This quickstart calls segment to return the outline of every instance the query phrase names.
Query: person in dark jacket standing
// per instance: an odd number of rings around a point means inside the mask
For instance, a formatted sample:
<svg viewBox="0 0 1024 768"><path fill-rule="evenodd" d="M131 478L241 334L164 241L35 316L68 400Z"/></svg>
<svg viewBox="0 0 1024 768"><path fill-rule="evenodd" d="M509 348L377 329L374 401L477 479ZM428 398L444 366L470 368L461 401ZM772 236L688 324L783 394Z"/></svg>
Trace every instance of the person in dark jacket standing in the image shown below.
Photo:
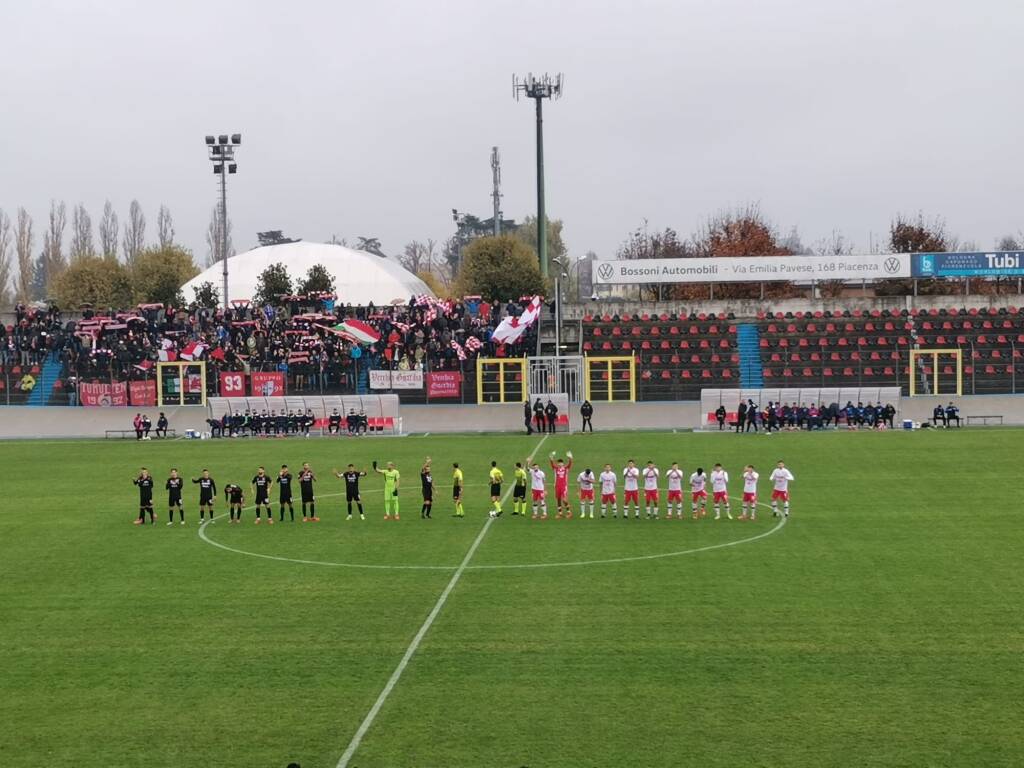
<svg viewBox="0 0 1024 768"><path fill-rule="evenodd" d="M534 431L532 425L533 414L529 400L525 400L524 403L524 424L527 430L527 435L532 435Z"/></svg>
<svg viewBox="0 0 1024 768"><path fill-rule="evenodd" d="M580 411L582 419L582 427L581 431L586 431L588 426L592 434L593 430L592 423L591 421L593 413L593 407L589 400L583 400Z"/></svg>
<svg viewBox="0 0 1024 768"><path fill-rule="evenodd" d="M558 408L549 398L545 408L545 412L547 420L547 431L553 434L556 430L557 417L558 413Z"/></svg>
<svg viewBox="0 0 1024 768"><path fill-rule="evenodd" d="M756 433L758 430L758 425L757 421L758 413L758 407L752 402L754 401L748 399L746 414L747 423L746 426L746 431L750 431L751 425Z"/></svg>
<svg viewBox="0 0 1024 768"><path fill-rule="evenodd" d="M724 405L720 404L715 412L715 417L718 423L719 431L722 431L727 417L727 412Z"/></svg>
<svg viewBox="0 0 1024 768"><path fill-rule="evenodd" d="M740 401L737 411L736 433L742 433L746 422L747 403Z"/></svg>
<svg viewBox="0 0 1024 768"><path fill-rule="evenodd" d="M546 431L545 420L545 411L544 406L539 396L535 401L533 407L533 411L536 431L543 433Z"/></svg>

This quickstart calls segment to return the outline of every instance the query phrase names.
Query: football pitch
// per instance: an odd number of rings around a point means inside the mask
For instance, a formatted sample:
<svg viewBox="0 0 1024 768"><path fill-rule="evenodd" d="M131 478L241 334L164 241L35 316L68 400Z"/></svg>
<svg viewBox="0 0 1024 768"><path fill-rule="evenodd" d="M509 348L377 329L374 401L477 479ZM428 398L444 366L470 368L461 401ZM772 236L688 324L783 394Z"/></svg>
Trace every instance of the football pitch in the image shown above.
<svg viewBox="0 0 1024 768"><path fill-rule="evenodd" d="M0 444L5 502L0 519L0 766L282 766L296 760L304 768L407 766L1024 766L1021 690L1024 686L1024 540L1019 489L1024 431L1000 430L762 435L627 433L562 436L417 436L401 438L114 442L10 442ZM574 451L577 471L654 459L664 473L674 459L688 473L721 462L729 472L735 517L744 463L757 465L762 502L770 498L769 472L779 458L792 470L792 517L783 525L763 506L756 521L586 519L534 521L505 515L490 521L487 469L497 459L509 485L514 462L535 452L544 467L550 450ZM307 460L317 474L319 523L253 524L249 481L261 463L272 476L284 462L295 472ZM186 526L166 526L164 479L172 466L191 479L207 466L220 487L235 482L247 489L244 525L229 525L221 492L217 522L199 531L196 486L186 483ZM367 521L344 521L344 483L330 474L350 462L364 466L393 460L402 473L401 522L384 522L381 477L372 474L362 482ZM143 464L155 474L156 525L134 526L138 495L131 481ZM420 520L419 467L427 454L434 459L435 519ZM464 520L451 517L451 462L460 462L467 482Z"/></svg>

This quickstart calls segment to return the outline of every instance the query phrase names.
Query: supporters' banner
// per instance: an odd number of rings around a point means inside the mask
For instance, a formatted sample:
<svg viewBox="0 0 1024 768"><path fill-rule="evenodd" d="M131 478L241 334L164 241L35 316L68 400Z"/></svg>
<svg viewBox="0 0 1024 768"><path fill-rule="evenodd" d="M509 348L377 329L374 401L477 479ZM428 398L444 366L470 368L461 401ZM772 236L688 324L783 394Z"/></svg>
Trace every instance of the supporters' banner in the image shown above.
<svg viewBox="0 0 1024 768"><path fill-rule="evenodd" d="M79 398L82 405L99 407L116 406L128 406L126 382L80 382L79 387Z"/></svg>
<svg viewBox="0 0 1024 768"><path fill-rule="evenodd" d="M225 397L242 397L246 396L246 384L245 380L246 376L243 372L225 372L220 372L220 396Z"/></svg>
<svg viewBox="0 0 1024 768"><path fill-rule="evenodd" d="M283 372L252 372L250 376L252 396L261 397L285 396L285 377Z"/></svg>
<svg viewBox="0 0 1024 768"><path fill-rule="evenodd" d="M131 405L138 407L152 407L156 406L157 396L155 380L146 380L142 381L133 381L129 382L129 396Z"/></svg>
<svg viewBox="0 0 1024 768"><path fill-rule="evenodd" d="M431 372L426 375L427 389L427 398L448 398L459 397L461 392L462 373L458 371L445 371L443 372Z"/></svg>
<svg viewBox="0 0 1024 768"><path fill-rule="evenodd" d="M369 375L370 390L392 390L396 389L407 390L418 390L423 388L423 375L422 371L380 370L370 370Z"/></svg>
<svg viewBox="0 0 1024 768"><path fill-rule="evenodd" d="M961 277L984 276L995 277L1024 276L1024 252L965 252L961 253L932 253L914 254L913 259L913 276L922 278L943 277Z"/></svg>
<svg viewBox="0 0 1024 768"><path fill-rule="evenodd" d="M855 280L911 277L911 254L865 254L833 256L771 256L623 260L593 260L592 270L593 284L703 283L726 282L761 282L827 280Z"/></svg>

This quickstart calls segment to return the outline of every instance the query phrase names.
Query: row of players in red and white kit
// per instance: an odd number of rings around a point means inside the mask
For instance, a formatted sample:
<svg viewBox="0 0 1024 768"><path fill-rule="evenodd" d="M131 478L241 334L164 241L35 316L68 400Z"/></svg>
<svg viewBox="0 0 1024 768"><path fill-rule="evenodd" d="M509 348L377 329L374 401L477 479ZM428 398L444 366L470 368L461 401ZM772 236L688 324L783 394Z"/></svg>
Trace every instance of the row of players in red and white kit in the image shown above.
<svg viewBox="0 0 1024 768"><path fill-rule="evenodd" d="M640 483L642 478L644 497L644 509L648 519L658 519L660 514L660 469L651 461L641 468L631 458L622 472L623 496L623 519L628 518L631 505L636 519L640 517ZM708 501L707 485L710 480L716 521L720 519L723 508L727 519L732 519L730 498L728 493L729 473L719 464L715 464L709 477L700 466L689 477L691 517L697 519L706 516ZM601 492L600 517L606 517L610 508L611 517L618 517L618 489L619 475L607 463L598 476L588 467L576 477L581 518L595 517L595 486L599 484ZM569 498L569 474L573 466L573 453L568 452L565 460L550 456L550 465L553 470L557 518L571 518L573 514ZM773 516L790 516L789 484L795 478L783 461L779 461L769 477L773 487L770 504ZM683 481L684 473L674 461L665 474L667 481L666 517L684 519ZM753 465L744 466L741 521L755 520L758 505L757 488L760 476ZM529 468L532 492L532 515L534 519L547 519L546 474L536 461Z"/></svg>

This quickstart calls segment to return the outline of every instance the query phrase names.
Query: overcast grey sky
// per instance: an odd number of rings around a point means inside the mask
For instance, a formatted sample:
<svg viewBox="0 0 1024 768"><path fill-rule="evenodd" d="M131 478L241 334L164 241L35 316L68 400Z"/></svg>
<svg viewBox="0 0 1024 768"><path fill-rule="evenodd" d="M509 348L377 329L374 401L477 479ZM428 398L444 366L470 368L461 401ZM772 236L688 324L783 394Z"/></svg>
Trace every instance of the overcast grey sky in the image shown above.
<svg viewBox="0 0 1024 768"><path fill-rule="evenodd" d="M533 105L512 100L512 73L565 72L566 94L545 113L549 216L563 218L569 251L608 256L642 219L689 234L717 209L753 201L784 231L795 224L808 245L838 228L863 252L873 232L877 243L897 211L944 216L951 232L987 248L1001 235L1024 229L1022 158L1024 5L1017 0L865 0L557 2L334 2L303 0L284 2L104 2L35 0L5 3L0 63L0 206L12 216L20 204L35 216L39 242L50 198L85 204L97 223L105 198L113 201L123 222L133 196L143 204L153 240L157 207L167 203L175 218L178 237L202 263L215 183L202 141L205 133L242 132L238 175L230 178L229 207L238 251L254 243L257 230L276 228L308 240L377 235L391 254L411 239L444 239L452 233L451 208L490 215L490 147L502 149L505 215L519 219L535 210Z"/></svg>

